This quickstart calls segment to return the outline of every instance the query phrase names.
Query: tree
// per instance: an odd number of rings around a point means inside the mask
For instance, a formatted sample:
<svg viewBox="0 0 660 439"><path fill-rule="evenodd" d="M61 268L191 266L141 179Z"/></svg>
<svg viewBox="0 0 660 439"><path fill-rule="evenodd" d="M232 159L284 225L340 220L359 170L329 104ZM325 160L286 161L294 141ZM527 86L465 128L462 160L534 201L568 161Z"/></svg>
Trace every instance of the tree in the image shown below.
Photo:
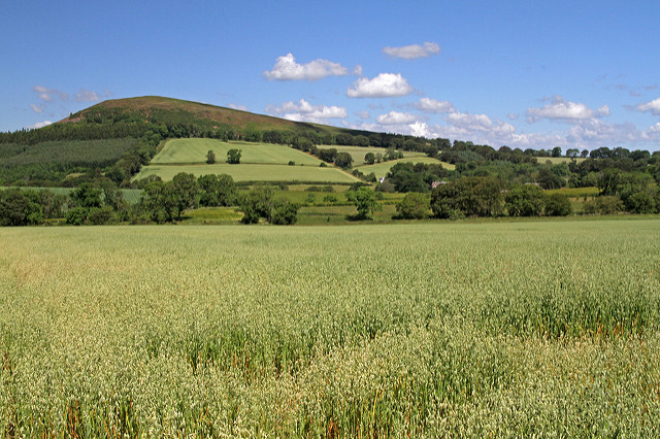
<svg viewBox="0 0 660 439"><path fill-rule="evenodd" d="M231 176L226 174L216 175L213 174L200 176L198 180L198 184L200 188L200 195L199 204L202 206L230 206L235 204L238 194L238 190Z"/></svg>
<svg viewBox="0 0 660 439"><path fill-rule="evenodd" d="M533 216L538 216L542 213L545 206L545 195L542 189L534 185L523 185L512 188L505 197L505 206L510 216L522 216L526 217Z"/></svg>
<svg viewBox="0 0 660 439"><path fill-rule="evenodd" d="M174 206L174 213L179 220L184 210L198 207L199 203L200 191L197 180L193 174L187 174L182 172L174 176L172 182L167 184L172 186L171 194L173 198Z"/></svg>
<svg viewBox="0 0 660 439"><path fill-rule="evenodd" d="M207 153L207 158L206 163L209 164L214 164L216 160L215 154L213 150L209 150Z"/></svg>
<svg viewBox="0 0 660 439"><path fill-rule="evenodd" d="M353 159L350 153L346 152L339 152L336 156L335 161L335 165L345 169L352 167Z"/></svg>
<svg viewBox="0 0 660 439"><path fill-rule="evenodd" d="M561 157L562 155L562 151L561 147L557 146L552 149L552 157Z"/></svg>
<svg viewBox="0 0 660 439"><path fill-rule="evenodd" d="M376 157L374 153L372 152L367 152L369 153L365 154L364 161L365 163L370 165L375 163L376 159Z"/></svg>
<svg viewBox="0 0 660 439"><path fill-rule="evenodd" d="M572 214L573 210L572 205L569 199L566 195L556 193L547 197L545 207L545 214L548 216L567 216Z"/></svg>
<svg viewBox="0 0 660 439"><path fill-rule="evenodd" d="M87 208L99 208L103 206L103 191L89 183L83 183L79 188L72 192L70 197L76 206Z"/></svg>
<svg viewBox="0 0 660 439"><path fill-rule="evenodd" d="M239 164L242 155L242 151L239 149L229 149L227 153L227 163L230 164Z"/></svg>
<svg viewBox="0 0 660 439"><path fill-rule="evenodd" d="M408 192L401 202L396 205L396 208L399 218L406 219L423 219L427 217L430 209L430 200L428 196L420 193L412 192Z"/></svg>
<svg viewBox="0 0 660 439"><path fill-rule="evenodd" d="M260 218L264 218L270 222L273 203L272 201L273 193L271 186L262 184L260 185L256 185L253 190L241 198L240 203L240 209L244 215L241 221L246 224L251 224L258 223Z"/></svg>
<svg viewBox="0 0 660 439"><path fill-rule="evenodd" d="M357 219L369 219L373 213L382 209L382 206L377 201L376 195L374 191L368 188L363 186L353 193L349 195L349 200L355 204L358 211Z"/></svg>
<svg viewBox="0 0 660 439"><path fill-rule="evenodd" d="M334 148L330 148L328 149L319 149L318 152L318 157L322 160L328 163L334 163L335 160L337 156L337 150Z"/></svg>
<svg viewBox="0 0 660 439"><path fill-rule="evenodd" d="M298 205L287 200L279 200L274 203L270 217L271 217L270 222L276 225L291 225L297 223L297 214L299 207Z"/></svg>

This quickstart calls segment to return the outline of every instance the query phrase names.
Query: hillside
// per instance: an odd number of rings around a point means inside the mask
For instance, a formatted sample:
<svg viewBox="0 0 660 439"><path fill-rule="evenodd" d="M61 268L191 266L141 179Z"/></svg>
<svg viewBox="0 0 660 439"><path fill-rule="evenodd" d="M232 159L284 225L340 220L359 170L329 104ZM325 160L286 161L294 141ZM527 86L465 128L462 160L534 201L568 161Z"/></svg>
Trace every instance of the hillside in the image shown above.
<svg viewBox="0 0 660 439"><path fill-rule="evenodd" d="M170 121L185 119L189 122L212 122L215 127L224 125L239 129L284 130L308 130L334 132L335 128L287 120L209 104L156 96L146 96L124 99L108 100L74 114L58 123L76 123L88 121L103 121L109 117L120 116L115 122L126 120L126 115L141 115L144 122L155 123L166 123Z"/></svg>

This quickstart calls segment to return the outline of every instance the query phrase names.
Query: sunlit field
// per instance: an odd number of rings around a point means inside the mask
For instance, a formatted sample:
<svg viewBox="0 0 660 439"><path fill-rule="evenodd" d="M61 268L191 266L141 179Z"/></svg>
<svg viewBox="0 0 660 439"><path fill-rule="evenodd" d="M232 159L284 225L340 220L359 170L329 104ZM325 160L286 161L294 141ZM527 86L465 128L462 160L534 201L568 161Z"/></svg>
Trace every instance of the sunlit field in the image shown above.
<svg viewBox="0 0 660 439"><path fill-rule="evenodd" d="M281 437L532 437L657 437L660 432L660 223L656 218L622 220L434 223L313 227L235 226L153 226L0 228L0 437L135 437L194 436Z"/></svg>

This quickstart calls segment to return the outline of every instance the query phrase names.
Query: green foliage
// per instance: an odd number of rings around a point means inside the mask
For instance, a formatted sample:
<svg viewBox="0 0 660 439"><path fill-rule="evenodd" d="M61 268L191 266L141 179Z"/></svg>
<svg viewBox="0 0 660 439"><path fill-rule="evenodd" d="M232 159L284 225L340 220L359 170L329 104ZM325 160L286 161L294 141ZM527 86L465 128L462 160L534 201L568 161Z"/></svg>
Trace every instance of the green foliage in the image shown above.
<svg viewBox="0 0 660 439"><path fill-rule="evenodd" d="M430 205L430 198L424 194L412 192L409 192L396 206L398 217L404 219L424 219L429 215Z"/></svg>
<svg viewBox="0 0 660 439"><path fill-rule="evenodd" d="M240 209L244 215L241 221L246 224L253 224L258 223L261 218L262 218L270 222L273 204L273 188L269 185L261 184L255 186L248 194L243 196L240 201Z"/></svg>
<svg viewBox="0 0 660 439"><path fill-rule="evenodd" d="M207 153L207 157L206 162L208 164L214 164L216 161L215 154L213 150L209 150Z"/></svg>
<svg viewBox="0 0 660 439"><path fill-rule="evenodd" d="M615 196L600 196L584 203L583 209L586 214L596 214L607 215L616 214L625 210L625 206L619 197Z"/></svg>
<svg viewBox="0 0 660 439"><path fill-rule="evenodd" d="M227 151L227 163L232 164L239 164L240 162L241 157L242 153L240 149L231 149Z"/></svg>
<svg viewBox="0 0 660 439"><path fill-rule="evenodd" d="M238 189L231 176L224 174L217 175L211 174L198 177L198 183L200 190L199 206L231 206L235 204L238 196Z"/></svg>
<svg viewBox="0 0 660 439"><path fill-rule="evenodd" d="M346 152L338 152L335 158L334 162L336 166L346 169L351 167L353 162L353 158L352 158L351 154L350 154Z"/></svg>
<svg viewBox="0 0 660 439"><path fill-rule="evenodd" d="M289 202L288 200L279 200L274 202L271 213L270 218L270 223L277 225L294 225L297 221L297 215L299 207L297 204Z"/></svg>
<svg viewBox="0 0 660 439"><path fill-rule="evenodd" d="M466 177L438 185L431 193L431 208L435 217L442 218L455 219L472 216L496 217L503 214L503 206L502 183L493 177Z"/></svg>
<svg viewBox="0 0 660 439"><path fill-rule="evenodd" d="M89 213L89 209L84 207L79 206L68 210L66 214L66 223L71 225L78 226L83 225L86 221L88 217Z"/></svg>
<svg viewBox="0 0 660 439"><path fill-rule="evenodd" d="M348 199L354 203L358 212L356 219L362 220L369 219L374 212L382 210L382 206L378 203L376 195L372 189L362 186L348 196Z"/></svg>
<svg viewBox="0 0 660 439"><path fill-rule="evenodd" d="M372 152L368 152L364 157L364 162L369 165L373 165L375 163L376 159L376 157L374 153Z"/></svg>
<svg viewBox="0 0 660 439"><path fill-rule="evenodd" d="M197 208L199 204L200 190L196 177L192 174L180 173L173 177L172 181L167 183L167 185L171 185L171 190L170 195L172 196L174 205L174 213L179 220L184 210L189 209Z"/></svg>
<svg viewBox="0 0 660 439"><path fill-rule="evenodd" d="M567 216L573 214L573 208L569 198L565 195L557 193L550 195L546 197L545 204L545 214L548 216Z"/></svg>
<svg viewBox="0 0 660 439"><path fill-rule="evenodd" d="M538 216L542 214L546 204L546 200L544 192L540 187L533 185L520 185L510 189L505 198L505 208L510 216L521 216L523 217Z"/></svg>
<svg viewBox="0 0 660 439"><path fill-rule="evenodd" d="M646 192L637 192L628 197L626 203L626 209L632 213L641 214L647 214L656 212L656 202L653 196Z"/></svg>

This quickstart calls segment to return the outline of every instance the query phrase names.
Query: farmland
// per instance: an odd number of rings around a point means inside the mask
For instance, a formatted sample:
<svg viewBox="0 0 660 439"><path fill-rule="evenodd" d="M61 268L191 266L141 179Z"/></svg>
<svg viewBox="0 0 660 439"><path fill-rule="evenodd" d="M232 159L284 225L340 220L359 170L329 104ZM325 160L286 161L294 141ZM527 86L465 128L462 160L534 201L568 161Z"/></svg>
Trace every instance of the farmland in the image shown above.
<svg viewBox="0 0 660 439"><path fill-rule="evenodd" d="M175 226L51 228L0 229L0 425L5 436L252 436L290 437L359 436L626 436L651 437L659 434L660 400L660 325L659 222L648 219L415 224L285 228L220 226Z"/></svg>
<svg viewBox="0 0 660 439"><path fill-rule="evenodd" d="M156 175L166 181L172 179L177 173L191 173L197 177L208 174L228 174L237 182L253 181L325 183L341 183L348 184L360 181L355 177L336 168L324 167L294 166L280 165L246 164L232 165L228 164L216 164L212 165L178 165L174 166L160 165L145 166L135 178L137 180L151 176Z"/></svg>
<svg viewBox="0 0 660 439"><path fill-rule="evenodd" d="M273 164L286 165L291 161L298 165L313 166L318 167L322 161L310 155L284 145L247 142L225 142L213 139L174 139L166 142L160 152L151 160L151 164L200 164L206 162L208 150L214 151L218 163L226 163L227 153L230 149L240 149L242 153L241 163L254 164Z"/></svg>
<svg viewBox="0 0 660 439"><path fill-rule="evenodd" d="M437 164L441 164L444 168L452 170L455 169L455 166L447 163L442 162L436 159L427 157L414 157L410 158L405 158L381 163L370 165L361 166L358 169L365 174L374 173L377 178L385 177L390 170L392 166L398 163L403 163L407 162L414 163Z"/></svg>

